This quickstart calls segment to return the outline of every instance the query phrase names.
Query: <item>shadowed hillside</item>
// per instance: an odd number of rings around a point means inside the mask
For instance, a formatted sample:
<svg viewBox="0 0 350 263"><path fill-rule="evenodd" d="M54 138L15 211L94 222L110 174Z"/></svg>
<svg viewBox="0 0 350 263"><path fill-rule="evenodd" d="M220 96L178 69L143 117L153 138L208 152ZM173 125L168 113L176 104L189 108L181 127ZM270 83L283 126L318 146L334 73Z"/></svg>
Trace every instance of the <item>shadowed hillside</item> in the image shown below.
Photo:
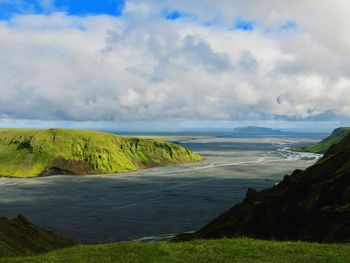
<svg viewBox="0 0 350 263"><path fill-rule="evenodd" d="M202 159L200 156L176 144L115 135L114 134L94 131L57 129L41 130L19 129L0 129L0 175L14 177L29 177L42 176L54 174L72 174L76 175L127 172L154 166L184 162L198 161Z"/></svg>
<svg viewBox="0 0 350 263"><path fill-rule="evenodd" d="M69 240L50 231L45 230L36 226L31 223L25 218L20 215L18 217L11 219L0 217L0 257L24 255L47 252L48 251L55 249L67 247L73 245L73 242Z"/></svg>
<svg viewBox="0 0 350 263"><path fill-rule="evenodd" d="M246 236L264 239L316 241L323 242L348 242L350 238L350 136L348 136L339 143L331 147L317 163L304 171L297 170L290 176L286 176L278 185L259 192L249 189L243 202L236 205L193 234L179 234L175 240L186 240L198 238L216 238Z"/></svg>

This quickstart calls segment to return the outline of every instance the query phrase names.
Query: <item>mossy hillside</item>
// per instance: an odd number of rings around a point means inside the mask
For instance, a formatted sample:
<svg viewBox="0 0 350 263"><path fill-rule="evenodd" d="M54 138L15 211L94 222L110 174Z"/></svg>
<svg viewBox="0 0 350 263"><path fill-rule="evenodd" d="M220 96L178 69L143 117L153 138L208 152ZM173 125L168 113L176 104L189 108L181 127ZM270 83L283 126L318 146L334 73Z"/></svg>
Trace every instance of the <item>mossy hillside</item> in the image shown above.
<svg viewBox="0 0 350 263"><path fill-rule="evenodd" d="M350 128L348 127L342 127L334 130L331 135L326 138L319 143L318 144L306 147L300 147L294 150L299 151L307 152L320 153L324 153L332 146L338 143L348 135L350 134Z"/></svg>
<svg viewBox="0 0 350 263"><path fill-rule="evenodd" d="M0 259L0 262L12 263L17 262L23 262L42 263L46 262L57 263L93 263L97 262L110 263L114 262L123 263L132 263L137 262L148 263L178 263L182 262L211 263L255 263L259 262L274 263L278 262L282 263L311 263L315 262L322 263L345 263L349 262L350 254L350 246L346 244L323 244L300 242L286 242L266 241L243 238L237 239L205 240L199 240L188 242L173 243L165 242L147 244L137 243L120 243L100 245L86 245L53 251L42 255L13 258L6 258Z"/></svg>
<svg viewBox="0 0 350 263"><path fill-rule="evenodd" d="M200 156L176 144L115 135L110 133L82 130L51 129L47 130L19 129L0 129L0 175L16 177L34 177L40 175L54 173L81 174L114 173L132 171L142 168L165 164L171 164L181 162L197 161L202 160Z"/></svg>

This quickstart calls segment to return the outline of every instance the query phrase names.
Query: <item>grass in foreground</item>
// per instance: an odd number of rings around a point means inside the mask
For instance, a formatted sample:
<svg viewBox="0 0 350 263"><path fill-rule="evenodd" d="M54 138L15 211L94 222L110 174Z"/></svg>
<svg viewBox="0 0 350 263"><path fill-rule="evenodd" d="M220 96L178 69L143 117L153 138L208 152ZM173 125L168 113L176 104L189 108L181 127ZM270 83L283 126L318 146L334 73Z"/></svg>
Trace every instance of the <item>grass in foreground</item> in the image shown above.
<svg viewBox="0 0 350 263"><path fill-rule="evenodd" d="M238 239L201 240L179 243L170 243L166 242L142 244L143 243L120 243L101 245L85 245L64 249L54 251L47 254L29 257L13 258L8 258L0 259L0 262L4 262L8 263L15 262L52 262L77 263L102 262L106 263L111 262L131 263L140 262L153 262L151 263L164 262L168 263L177 262L205 262L212 263L237 262L241 263L250 262L288 262L309 263L313 262L342 263L350 262L350 244L321 244L301 242L287 242L265 241L243 238Z"/></svg>

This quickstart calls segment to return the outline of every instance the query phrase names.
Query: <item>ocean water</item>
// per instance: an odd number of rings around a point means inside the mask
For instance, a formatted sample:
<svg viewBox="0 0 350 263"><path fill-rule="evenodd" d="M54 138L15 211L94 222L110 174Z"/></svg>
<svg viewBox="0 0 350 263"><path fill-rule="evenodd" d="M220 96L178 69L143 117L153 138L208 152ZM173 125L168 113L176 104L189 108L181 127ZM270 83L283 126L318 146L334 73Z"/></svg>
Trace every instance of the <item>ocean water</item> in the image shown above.
<svg viewBox="0 0 350 263"><path fill-rule="evenodd" d="M197 163L165 166L129 173L109 175L77 176L57 176L29 179L18 179L0 178L0 216L14 216L20 212L36 224L71 238L80 243L89 243L134 240L132 239L152 240L158 237L167 237L179 232L193 231L242 200L248 187L252 187L258 190L272 186L280 181L284 175L289 174L296 169L303 169L313 164L321 155L291 152L291 148L297 145L310 144L320 140L319 136L302 136L292 135L273 137L237 137L219 136L192 138L181 140L181 144L204 156L205 160Z"/></svg>

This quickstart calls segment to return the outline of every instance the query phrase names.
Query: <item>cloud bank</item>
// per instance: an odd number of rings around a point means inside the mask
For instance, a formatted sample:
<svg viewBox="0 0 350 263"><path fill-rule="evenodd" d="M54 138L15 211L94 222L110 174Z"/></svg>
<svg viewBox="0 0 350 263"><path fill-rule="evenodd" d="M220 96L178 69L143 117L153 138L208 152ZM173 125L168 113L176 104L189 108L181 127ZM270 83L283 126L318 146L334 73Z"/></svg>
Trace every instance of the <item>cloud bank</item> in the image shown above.
<svg viewBox="0 0 350 263"><path fill-rule="evenodd" d="M48 6L42 14L18 14L0 22L0 118L19 119L89 121L109 121L186 120L317 120L329 120L342 116L350 117L350 34L348 19L350 15L350 2L345 0L326 1L320 0L298 1L234 1L230 0L181 1L144 1L128 0L121 15L92 15L76 16L55 8L54 1L41 1Z"/></svg>

